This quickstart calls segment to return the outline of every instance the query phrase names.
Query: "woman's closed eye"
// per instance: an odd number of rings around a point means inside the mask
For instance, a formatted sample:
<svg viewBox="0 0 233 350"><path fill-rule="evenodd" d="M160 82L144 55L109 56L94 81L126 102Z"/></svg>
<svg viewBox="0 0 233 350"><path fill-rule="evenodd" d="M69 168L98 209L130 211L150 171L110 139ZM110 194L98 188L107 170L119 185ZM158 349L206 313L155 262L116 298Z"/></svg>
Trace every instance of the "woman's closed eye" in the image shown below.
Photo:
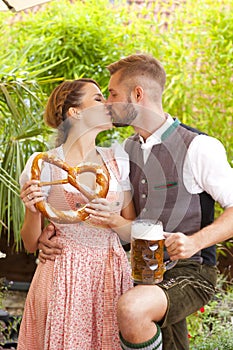
<svg viewBox="0 0 233 350"><path fill-rule="evenodd" d="M103 103L104 102L104 98L102 94L96 94L94 100L95 98L95 101Z"/></svg>

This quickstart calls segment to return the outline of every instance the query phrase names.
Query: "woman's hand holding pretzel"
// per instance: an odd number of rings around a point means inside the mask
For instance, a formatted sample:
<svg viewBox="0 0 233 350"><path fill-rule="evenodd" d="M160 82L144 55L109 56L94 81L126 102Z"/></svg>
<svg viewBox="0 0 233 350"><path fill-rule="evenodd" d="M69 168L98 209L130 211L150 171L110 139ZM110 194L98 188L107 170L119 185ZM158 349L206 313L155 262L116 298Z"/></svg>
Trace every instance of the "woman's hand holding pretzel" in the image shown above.
<svg viewBox="0 0 233 350"><path fill-rule="evenodd" d="M35 206L35 204L45 199L45 195L42 193L41 189L38 185L40 181L36 180L29 180L31 181L27 181L23 186L20 193L20 197L24 203L27 208L34 213L38 211Z"/></svg>
<svg viewBox="0 0 233 350"><path fill-rule="evenodd" d="M119 212L119 207L120 203L118 201L110 202L105 198L96 198L90 202L86 205L85 210L89 215L89 222L94 224L96 223L100 225L108 226L115 229L117 227L122 225L122 220L125 221L125 219L121 217L121 215Z"/></svg>
<svg viewBox="0 0 233 350"><path fill-rule="evenodd" d="M89 220L87 221L91 224L103 225L105 227L109 227L115 231L123 241L128 242L130 241L131 224L133 219L135 218L135 215L132 204L130 190L124 194L125 195L123 208L121 209L121 213L119 213L120 209L120 202L117 201L111 202L104 198L97 198L93 200L86 205L85 210L89 215Z"/></svg>
<svg viewBox="0 0 233 350"><path fill-rule="evenodd" d="M98 222L100 222L105 225L110 225L111 223L111 219L113 212L112 203L110 203L107 199L103 198L96 198L90 202L86 205L85 210L89 215L89 221L95 222L93 221L98 220Z"/></svg>

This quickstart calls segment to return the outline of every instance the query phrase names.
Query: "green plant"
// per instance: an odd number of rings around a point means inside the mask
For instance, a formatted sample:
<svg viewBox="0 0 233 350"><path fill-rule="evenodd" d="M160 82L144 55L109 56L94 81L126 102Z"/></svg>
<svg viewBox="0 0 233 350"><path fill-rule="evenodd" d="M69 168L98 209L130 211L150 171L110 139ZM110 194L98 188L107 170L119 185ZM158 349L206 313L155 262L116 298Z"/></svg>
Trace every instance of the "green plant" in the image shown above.
<svg viewBox="0 0 233 350"><path fill-rule="evenodd" d="M0 349L11 349L16 347L17 343L18 336L20 324L21 322L22 316L16 316L10 315L7 311L3 309L1 314L0 325ZM5 279L1 277L0 282L0 309L4 308L3 307L3 301L6 296L6 295L8 288L5 283ZM4 254L0 252L0 258L4 258Z"/></svg>
<svg viewBox="0 0 233 350"><path fill-rule="evenodd" d="M123 2L114 2L114 6L106 0L97 1L89 0L85 2L62 0L61 1L48 3L45 9L36 13L20 14L20 20L11 15L12 25L3 25L2 47L3 53L12 52L13 60L23 50L26 54L27 62L34 66L49 59L53 63L63 60L60 65L49 69L49 63L44 63L48 77L71 79L83 76L88 76L96 79L106 93L109 74L105 68L107 64L125 55L137 52L149 52L162 61L167 73L167 87L164 96L164 104L166 111L177 117L182 121L199 128L223 141L227 149L229 159L233 160L232 135L229 131L232 126L232 105L231 101L232 81L232 58L233 25L230 17L233 5L231 0L226 0L215 2L207 0L180 2L176 4L172 1L155 1L144 6L130 6ZM47 84L43 88L48 95L55 84Z"/></svg>
<svg viewBox="0 0 233 350"><path fill-rule="evenodd" d="M39 86L49 79L42 77L45 68L37 66L26 67L22 55L20 60L15 68L5 65L0 68L0 128L1 132L0 137L0 210L0 217L5 229L8 233L8 242L12 231L14 234L14 241L17 248L21 242L19 239L19 225L22 221L24 213L24 208L19 196L19 177L29 156L35 151L43 151L46 147L45 135L48 135L49 131L44 125L42 116L45 96Z"/></svg>
<svg viewBox="0 0 233 350"><path fill-rule="evenodd" d="M222 242L217 245L218 246L219 254L222 254L223 256L227 256L227 254L231 256L232 260L233 258L233 254L232 250L233 246L233 239L230 239L225 242Z"/></svg>
<svg viewBox="0 0 233 350"><path fill-rule="evenodd" d="M211 301L205 306L203 310L189 316L187 319L190 338L190 350L229 350L233 348L233 326L232 322L233 312L233 282L227 282L225 278L221 275L219 275L217 288L217 292L212 301Z"/></svg>
<svg viewBox="0 0 233 350"><path fill-rule="evenodd" d="M2 302L3 304L4 292L5 289L4 284L4 279L2 278L0 278L0 309L1 309L3 305Z"/></svg>
<svg viewBox="0 0 233 350"><path fill-rule="evenodd" d="M18 335L22 316L9 316L8 320L4 323L0 323L0 349L2 349L1 346L2 344L5 348L12 349L12 345L13 346L13 350L17 344Z"/></svg>
<svg viewBox="0 0 233 350"><path fill-rule="evenodd" d="M9 243L11 234L14 234L14 241L17 250L21 244L19 233L20 226L24 215L24 207L19 197L19 177L29 156L36 150L40 151L46 148L46 138L50 132L44 125L42 116L45 102L47 96L43 91L42 86L61 81L61 78L53 78L47 75L47 70L59 64L59 61L51 65L51 60L31 64L27 59L27 48L22 49L19 47L15 57L13 49L10 55L1 54L0 79L0 172L0 222L3 228L3 231L8 233L8 241Z"/></svg>
<svg viewBox="0 0 233 350"><path fill-rule="evenodd" d="M164 101L168 109L172 111L173 115L181 117L182 121L199 128L212 136L218 137L225 144L230 162L233 158L232 135L229 131L232 127L232 106L231 99L228 93L232 80L232 42L233 38L232 31L233 28L229 10L232 6L232 2L228 1L215 2L206 0L202 0L197 2L191 1L187 1L185 6L181 6L180 11L176 11L168 25L169 34L164 36L166 46L167 50L164 57L166 62L169 52L174 64L172 66L170 61L166 66L168 73L168 85Z"/></svg>

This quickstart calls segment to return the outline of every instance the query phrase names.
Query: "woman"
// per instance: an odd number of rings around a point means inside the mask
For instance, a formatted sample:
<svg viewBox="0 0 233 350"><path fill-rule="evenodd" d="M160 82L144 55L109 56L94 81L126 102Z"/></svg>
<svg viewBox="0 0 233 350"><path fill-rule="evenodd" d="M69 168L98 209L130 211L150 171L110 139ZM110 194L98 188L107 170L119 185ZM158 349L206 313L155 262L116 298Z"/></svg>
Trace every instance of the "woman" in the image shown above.
<svg viewBox="0 0 233 350"><path fill-rule="evenodd" d="M79 350L121 349L118 337L118 330L116 316L116 305L121 294L132 287L127 257L121 245L119 237L125 241L129 241L130 224L135 215L132 203L128 178L129 167L126 155L116 147L108 149L96 147L95 140L98 133L112 127L110 116L105 112L104 99L97 83L89 78L70 81L66 81L54 89L48 101L44 117L48 125L59 130L58 147L48 152L71 166L76 166L81 163L96 163L104 168L109 174L109 189L106 199L97 199L85 211L90 215L88 220L70 224L52 222L56 228L56 234L63 247L62 254L53 261L48 261L44 264L39 263L32 281L26 302L18 340L18 350ZM77 210L77 206L87 203L87 199L75 188L68 184L42 187L38 187L38 181L30 179L32 161L36 154L32 154L21 176L21 197L26 207L25 218L21 233L25 248L30 252L35 252L42 227L42 214L36 209L35 204L45 199L49 203L60 210L65 208ZM55 181L64 176L63 170L45 163L41 175L41 179ZM85 186L94 189L94 181L92 173L80 174L80 182Z"/></svg>

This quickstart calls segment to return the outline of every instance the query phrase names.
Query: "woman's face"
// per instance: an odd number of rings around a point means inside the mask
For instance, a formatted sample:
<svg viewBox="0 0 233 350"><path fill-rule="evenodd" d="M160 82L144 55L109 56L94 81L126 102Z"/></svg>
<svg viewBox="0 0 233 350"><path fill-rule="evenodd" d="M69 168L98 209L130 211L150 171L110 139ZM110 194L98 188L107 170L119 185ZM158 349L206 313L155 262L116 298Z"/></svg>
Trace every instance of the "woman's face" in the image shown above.
<svg viewBox="0 0 233 350"><path fill-rule="evenodd" d="M82 101L80 108L81 115L81 119L86 122L86 126L93 127L97 127L103 130L111 129L112 125L111 118L105 106L105 100L99 88L93 83L87 83L82 90L83 94Z"/></svg>
<svg viewBox="0 0 233 350"><path fill-rule="evenodd" d="M98 105L105 102L104 98L99 88L93 83L85 83L87 84L83 87L82 91L84 94L82 99L81 108L82 109L90 108L90 107Z"/></svg>

